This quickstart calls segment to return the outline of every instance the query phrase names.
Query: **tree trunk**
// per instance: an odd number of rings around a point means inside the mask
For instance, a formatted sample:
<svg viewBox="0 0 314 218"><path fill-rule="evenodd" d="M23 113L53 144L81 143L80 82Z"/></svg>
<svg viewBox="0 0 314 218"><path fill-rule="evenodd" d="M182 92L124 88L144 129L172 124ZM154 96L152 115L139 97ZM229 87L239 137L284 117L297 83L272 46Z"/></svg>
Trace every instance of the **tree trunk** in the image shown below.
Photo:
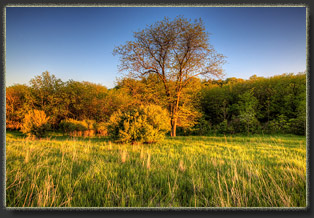
<svg viewBox="0 0 314 218"><path fill-rule="evenodd" d="M175 105L170 105L170 116L171 132L171 137L176 137L176 129L177 121L176 112Z"/></svg>
<svg viewBox="0 0 314 218"><path fill-rule="evenodd" d="M171 137L176 137L176 128L177 122L176 118L172 118L171 121Z"/></svg>
<svg viewBox="0 0 314 218"><path fill-rule="evenodd" d="M180 96L181 92L180 91L177 93L177 97L176 99L173 103L170 108L171 108L171 137L176 137L177 118L177 116L179 108L179 104Z"/></svg>

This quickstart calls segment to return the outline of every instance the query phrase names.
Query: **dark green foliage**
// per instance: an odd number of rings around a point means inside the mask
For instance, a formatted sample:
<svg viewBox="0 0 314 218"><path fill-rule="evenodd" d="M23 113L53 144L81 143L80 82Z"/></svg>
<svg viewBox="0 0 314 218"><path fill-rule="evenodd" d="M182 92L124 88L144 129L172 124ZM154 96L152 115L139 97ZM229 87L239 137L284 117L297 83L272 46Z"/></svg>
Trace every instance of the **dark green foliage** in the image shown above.
<svg viewBox="0 0 314 218"><path fill-rule="evenodd" d="M268 78L252 76L249 80L235 79L227 79L224 81L208 81L200 92L200 101L201 109L205 116L205 120L214 125L210 133L272 133L288 133L304 135L306 128L306 73L300 73L298 74L285 74Z"/></svg>
<svg viewBox="0 0 314 218"><path fill-rule="evenodd" d="M236 105L237 109L238 107L239 113L238 117L241 123L243 123L248 134L253 131L255 130L259 123L256 117L257 111L258 100L253 96L253 90L250 90L239 96L239 103Z"/></svg>
<svg viewBox="0 0 314 218"><path fill-rule="evenodd" d="M144 105L125 111L118 111L113 114L110 118L108 125L108 132L112 139L117 142L128 143L151 143L159 141L163 139L165 135L170 129L170 125L169 116L167 111L156 105L151 105L143 106Z"/></svg>
<svg viewBox="0 0 314 218"><path fill-rule="evenodd" d="M206 135L211 132L212 128L212 126L210 122L206 120L204 116L202 116L198 121L196 125L195 125L193 129L194 131L193 130L194 135Z"/></svg>
<svg viewBox="0 0 314 218"><path fill-rule="evenodd" d="M282 133L286 133L288 132L290 128L290 124L288 118L284 115L279 115L278 117L269 122L268 127L269 131L272 132Z"/></svg>
<svg viewBox="0 0 314 218"><path fill-rule="evenodd" d="M225 120L223 121L216 126L216 129L217 133L225 134L229 134L234 132L233 126L229 124L228 124L227 120Z"/></svg>

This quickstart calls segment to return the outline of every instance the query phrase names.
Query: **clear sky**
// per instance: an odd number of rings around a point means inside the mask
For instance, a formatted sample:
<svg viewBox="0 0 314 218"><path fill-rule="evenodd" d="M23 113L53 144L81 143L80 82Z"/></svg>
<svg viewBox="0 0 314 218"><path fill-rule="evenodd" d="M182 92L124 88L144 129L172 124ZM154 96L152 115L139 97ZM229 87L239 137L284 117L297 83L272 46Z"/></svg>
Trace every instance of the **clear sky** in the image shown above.
<svg viewBox="0 0 314 218"><path fill-rule="evenodd" d="M300 7L150 7L96 7L90 8L76 7L7 7L6 12L6 87L16 83L28 84L29 80L45 71L48 71L64 81L71 79L78 81L88 81L104 85L109 88L113 87L117 77L122 76L118 72L119 57L111 55L115 47L133 39L133 32L140 30L166 16L172 18L181 15L189 19L202 18L207 32L210 33L210 42L218 52L226 56L227 63L223 66L225 78L234 77L247 79L254 74L265 77L286 73L298 73L306 70L306 7Z"/></svg>

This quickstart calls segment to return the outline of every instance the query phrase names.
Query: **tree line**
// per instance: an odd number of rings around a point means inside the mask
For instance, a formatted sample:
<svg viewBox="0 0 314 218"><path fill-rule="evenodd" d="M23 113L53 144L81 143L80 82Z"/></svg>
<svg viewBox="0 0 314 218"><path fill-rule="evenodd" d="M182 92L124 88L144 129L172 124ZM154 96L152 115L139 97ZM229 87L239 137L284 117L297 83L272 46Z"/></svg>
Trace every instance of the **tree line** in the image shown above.
<svg viewBox="0 0 314 218"><path fill-rule="evenodd" d="M300 73L298 74L287 74L279 75L268 78L258 77L254 75L247 80L243 80L234 78L230 78L223 81L219 81L215 84L211 83L201 90L200 95L200 106L204 116L203 122L207 128L209 127L216 131L223 133L290 133L294 134L305 135L306 129L306 73ZM201 124L199 128L203 128Z"/></svg>
<svg viewBox="0 0 314 218"><path fill-rule="evenodd" d="M216 80L193 78L186 88L182 91L177 114L178 135L200 135L221 134L286 133L305 135L306 127L306 73L286 74L274 76L268 78L253 76L246 80L237 78L228 78L224 80ZM20 130L27 114L31 111L36 110L43 111L49 118L50 130L57 131L63 130L64 121L71 119L80 122L92 120L96 124L102 124L102 129L105 133L106 124L114 112L123 111L143 105L157 105L167 110L168 104L167 96L159 94L164 91L163 84L158 75L150 74L140 79L125 77L118 80L114 88L108 89L103 85L87 82L81 82L70 80L65 82L46 71L30 80L29 84L16 84L6 88L6 129Z"/></svg>
<svg viewBox="0 0 314 218"><path fill-rule="evenodd" d="M83 130L87 132L94 126L103 132L114 111L122 111L118 120L123 117L121 123L129 122L135 125L138 119L150 120L150 129L156 122L148 118L147 111L167 111L170 121L170 136L176 136L178 130L179 134L245 133L249 134L257 132L305 134L306 120L306 73L296 75L287 74L270 78L260 78L254 75L248 80L234 78L220 79L223 74L222 66L225 62L225 57L217 52L209 42L209 35L206 31L202 20L198 19L193 22L179 15L172 20L167 17L139 31L134 33L134 40L114 48L113 54L120 57L119 69L125 76L118 80L115 88L109 89L101 85L87 82L79 82L71 80L64 82L47 72L32 79L29 86L25 85L15 85L7 89L7 128L22 128L22 119L29 120L29 129L33 126L31 120L36 120L34 116L39 116L43 120L48 120L53 130L60 129L61 121L64 132L70 131L74 134L81 134ZM147 108L138 109L142 105L152 105L151 109ZM123 124L125 129L130 129L128 125ZM134 114L141 113L140 119ZM29 112L35 109L39 112ZM218 79L213 80L213 76Z"/></svg>

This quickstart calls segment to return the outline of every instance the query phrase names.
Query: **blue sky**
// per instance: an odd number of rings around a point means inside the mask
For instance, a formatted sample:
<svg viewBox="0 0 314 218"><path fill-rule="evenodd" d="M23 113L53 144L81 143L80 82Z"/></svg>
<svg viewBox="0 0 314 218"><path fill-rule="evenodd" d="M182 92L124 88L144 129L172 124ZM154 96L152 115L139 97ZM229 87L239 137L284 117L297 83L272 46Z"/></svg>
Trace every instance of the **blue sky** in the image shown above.
<svg viewBox="0 0 314 218"><path fill-rule="evenodd" d="M306 70L306 7L137 7L100 7L86 8L80 7L76 8L66 7L7 7L6 12L6 87L16 83L28 84L29 80L45 71L48 71L64 81L71 79L78 81L88 81L104 85L108 88L112 88L117 77L123 76L118 71L119 57L112 55L113 48L133 39L133 32L140 30L166 16L172 18L181 15L192 20L200 18L204 21L206 31L210 33L210 42L218 52L226 56L227 63L223 66L225 78L234 77L247 79L254 74L265 77L286 73L298 73Z"/></svg>

